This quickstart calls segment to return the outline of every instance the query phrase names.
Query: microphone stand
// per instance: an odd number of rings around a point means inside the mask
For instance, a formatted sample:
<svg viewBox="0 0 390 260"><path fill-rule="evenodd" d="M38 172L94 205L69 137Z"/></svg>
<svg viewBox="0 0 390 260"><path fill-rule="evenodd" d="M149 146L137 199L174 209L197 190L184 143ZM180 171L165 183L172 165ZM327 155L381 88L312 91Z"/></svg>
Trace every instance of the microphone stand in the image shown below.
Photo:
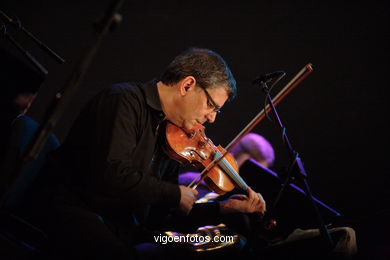
<svg viewBox="0 0 390 260"><path fill-rule="evenodd" d="M45 75L48 75L48 70L29 52L22 47L7 31L7 25L15 26L19 30L20 30L24 33L36 43L43 50L53 57L57 62L61 63L65 63L65 60L52 50L46 45L42 42L23 26L19 19L13 19L0 9L0 20L4 22L3 29L3 33L6 37L25 57L40 71Z"/></svg>
<svg viewBox="0 0 390 260"><path fill-rule="evenodd" d="M284 142L289 150L289 154L291 158L292 162L282 187L276 197L272 207L274 209L279 201L284 192L286 188L294 179L300 179L303 183L303 187L307 197L311 203L317 217L320 233L326 245L329 249L333 248L334 243L330 235L321 215L317 205L312 194L307 178L307 173L304 167L301 159L298 153L294 150L290 141L286 133L286 129L281 120L275 107L270 94L269 89L267 85L266 80L260 82L262 89L265 93L270 106L274 114L278 124L281 130L282 130Z"/></svg>

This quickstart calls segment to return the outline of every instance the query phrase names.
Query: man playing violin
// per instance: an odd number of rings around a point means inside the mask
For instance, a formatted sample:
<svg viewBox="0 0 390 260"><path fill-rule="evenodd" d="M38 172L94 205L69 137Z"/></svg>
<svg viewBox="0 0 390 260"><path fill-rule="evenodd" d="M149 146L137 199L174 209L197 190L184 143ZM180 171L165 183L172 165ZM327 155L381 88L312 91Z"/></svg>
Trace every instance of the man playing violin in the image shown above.
<svg viewBox="0 0 390 260"><path fill-rule="evenodd" d="M48 156L47 163L26 198L23 208L25 217L48 233L51 253L57 257L84 259L128 259L135 256L140 249L134 245L147 241L149 233L145 227L158 227L156 219L159 215L152 215L156 208L176 209L185 214L201 214L210 218L225 213L240 212L244 213L265 212L266 207L262 196L249 188L246 195L224 201L194 206L197 191L177 183L177 174L178 164L165 154L159 144L157 130L160 123L167 120L184 129L190 130L200 124L214 122L218 112L228 100L234 98L236 91L236 83L232 74L225 61L216 53L210 50L194 48L186 51L175 58L168 66L160 79L151 81L145 84L129 83L116 84L104 90L92 99L80 113L63 144Z"/></svg>
<svg viewBox="0 0 390 260"><path fill-rule="evenodd" d="M199 59L198 65L196 59L190 62L190 57L178 57L176 62L172 62L163 75L161 81L157 82L157 86L162 108L167 119L174 124L185 129L190 130L199 124L210 123L214 122L218 113L227 100L234 98L236 91L235 81L231 72L221 57L215 53L209 70L205 67L201 68L207 61L202 59L212 53L211 51L201 50L197 50L199 56L205 56ZM248 194L248 200L240 201L228 201L221 203L220 208L222 212L229 212L233 211L244 212L265 212L265 203L261 195L249 189ZM182 197L184 201L180 205L183 211L187 213L190 211L194 203L197 192L184 186L180 186ZM195 69L199 64L198 72ZM212 70L211 66L217 70ZM176 78L180 78L179 82Z"/></svg>

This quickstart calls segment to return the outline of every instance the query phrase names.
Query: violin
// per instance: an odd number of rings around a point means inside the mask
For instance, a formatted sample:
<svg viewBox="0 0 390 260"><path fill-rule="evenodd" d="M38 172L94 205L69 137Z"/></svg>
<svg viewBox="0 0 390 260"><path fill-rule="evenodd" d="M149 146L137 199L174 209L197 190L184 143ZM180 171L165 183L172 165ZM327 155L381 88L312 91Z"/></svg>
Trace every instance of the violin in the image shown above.
<svg viewBox="0 0 390 260"><path fill-rule="evenodd" d="M226 151L220 146L215 146L211 140L205 135L204 126L200 124L190 131L181 128L166 120L165 127L165 143L163 147L165 151L170 157L184 165L192 165L199 170L202 171L212 164L214 159L219 159ZM220 161L216 167L212 167L204 177L203 179L209 189L218 194L221 195L233 190L236 186L245 192L248 188L248 186L242 178L238 175L238 166L232 154L228 153Z"/></svg>
<svg viewBox="0 0 390 260"><path fill-rule="evenodd" d="M220 146L215 146L211 140L205 135L204 126L200 124L189 131L179 127L166 120L159 129L160 131L165 130L165 136L163 148L168 155L173 159L185 165L192 165L202 171L201 178L198 182L199 184L203 179L209 189L221 195L233 190L236 186L245 192L248 190L248 186L238 173L238 166L235 159L232 154L226 153L225 149ZM263 220L265 229L270 230L276 226L276 221L261 214L261 220ZM197 187L190 184L189 187L195 188ZM193 183L197 180L195 179Z"/></svg>

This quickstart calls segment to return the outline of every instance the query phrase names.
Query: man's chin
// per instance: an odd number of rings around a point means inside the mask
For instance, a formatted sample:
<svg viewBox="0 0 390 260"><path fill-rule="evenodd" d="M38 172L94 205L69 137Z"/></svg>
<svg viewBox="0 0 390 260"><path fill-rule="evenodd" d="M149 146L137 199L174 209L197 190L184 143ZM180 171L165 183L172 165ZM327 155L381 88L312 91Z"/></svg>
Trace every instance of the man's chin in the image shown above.
<svg viewBox="0 0 390 260"><path fill-rule="evenodd" d="M195 127L194 126L193 124L189 125L190 124L186 124L182 127L186 130L191 130Z"/></svg>
<svg viewBox="0 0 390 260"><path fill-rule="evenodd" d="M186 130L192 130L198 126L199 126L199 123L196 121L189 123L184 123L183 128Z"/></svg>

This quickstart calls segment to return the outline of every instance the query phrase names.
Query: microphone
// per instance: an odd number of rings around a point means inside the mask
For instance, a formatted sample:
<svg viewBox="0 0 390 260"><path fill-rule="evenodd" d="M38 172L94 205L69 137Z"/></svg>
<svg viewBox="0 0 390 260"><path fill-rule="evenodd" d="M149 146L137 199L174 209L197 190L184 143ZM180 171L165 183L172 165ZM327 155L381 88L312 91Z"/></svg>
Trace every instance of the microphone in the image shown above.
<svg viewBox="0 0 390 260"><path fill-rule="evenodd" d="M258 76L254 81L253 79L252 84L258 84L270 82L272 80L278 77L284 76L286 73L282 71L276 71L271 73L265 74Z"/></svg>

